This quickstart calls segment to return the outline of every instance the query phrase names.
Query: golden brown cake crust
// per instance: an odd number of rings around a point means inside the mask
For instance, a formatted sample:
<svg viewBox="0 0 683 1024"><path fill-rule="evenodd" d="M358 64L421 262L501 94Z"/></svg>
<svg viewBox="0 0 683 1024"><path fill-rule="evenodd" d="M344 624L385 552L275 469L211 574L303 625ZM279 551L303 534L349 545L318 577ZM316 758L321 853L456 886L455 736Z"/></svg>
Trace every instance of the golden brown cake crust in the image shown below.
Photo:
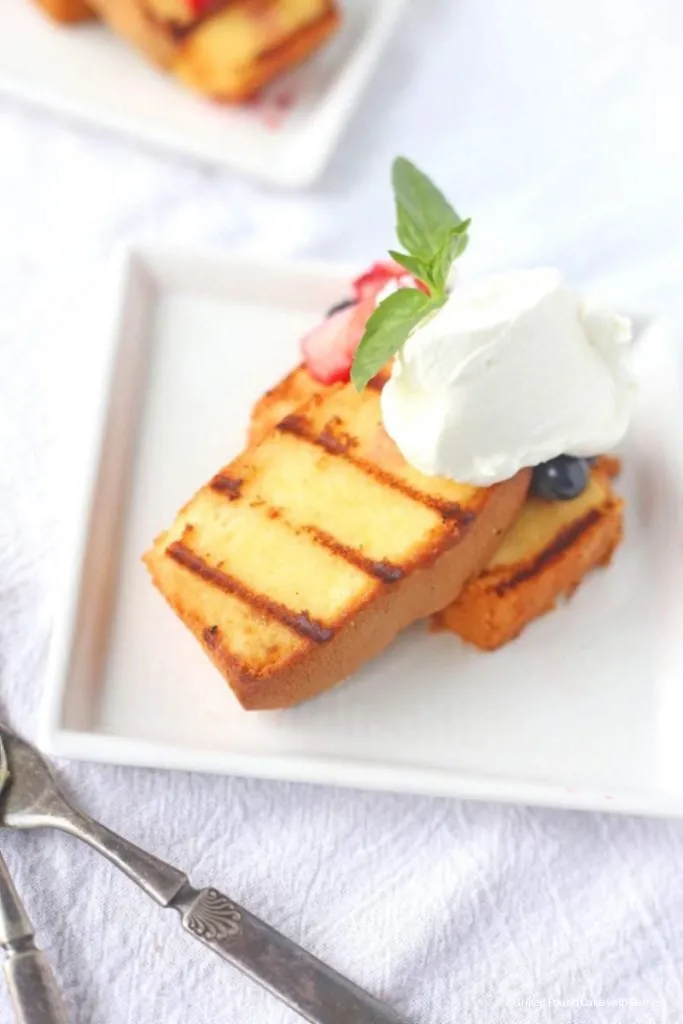
<svg viewBox="0 0 683 1024"><path fill-rule="evenodd" d="M187 585L196 581L181 578L188 572L186 567L168 558L163 546L156 546L144 558L156 584L179 616L191 630L211 659L227 680L240 703L247 709L273 709L289 707L320 694L348 677L365 662L385 649L399 632L418 619L426 618L451 601L468 579L477 574L499 544L501 536L522 504L528 488L528 475L523 473L515 479L486 491L479 513L454 544L430 564L417 569L399 581L379 586L365 605L337 626L333 637L328 642L311 642L299 648L292 658L272 673L254 674L236 660L228 645L229 637L216 625L190 611L184 600Z"/></svg>
<svg viewBox="0 0 683 1024"><path fill-rule="evenodd" d="M252 410L248 438L250 444L257 444L278 423L316 395L326 395L340 388L341 384L324 385L317 382L310 375L305 366L301 364L269 390L257 401Z"/></svg>
<svg viewBox="0 0 683 1024"><path fill-rule="evenodd" d="M232 103L245 101L255 96L263 87L283 73L303 62L336 31L340 23L340 17L336 8L331 3L326 13L310 24L303 27L271 48L264 50L258 57L229 75L225 73L209 48L202 32L197 32L180 46L174 70L178 78L191 88L216 100Z"/></svg>
<svg viewBox="0 0 683 1024"><path fill-rule="evenodd" d="M579 512L558 529L552 539L526 557L509 564L494 564L469 583L454 602L435 616L435 626L453 631L466 641L484 650L494 650L516 638L530 622L553 609L561 598L570 596L592 568L608 564L623 535L623 502L613 494L607 477L594 470L593 485L599 485L600 492ZM524 513L535 506L537 510L548 504L529 498ZM514 534L519 527L514 523L509 534Z"/></svg>
<svg viewBox="0 0 683 1024"><path fill-rule="evenodd" d="M90 5L81 0L36 0L38 6L54 20L61 23L70 24L86 21L94 17L94 13Z"/></svg>

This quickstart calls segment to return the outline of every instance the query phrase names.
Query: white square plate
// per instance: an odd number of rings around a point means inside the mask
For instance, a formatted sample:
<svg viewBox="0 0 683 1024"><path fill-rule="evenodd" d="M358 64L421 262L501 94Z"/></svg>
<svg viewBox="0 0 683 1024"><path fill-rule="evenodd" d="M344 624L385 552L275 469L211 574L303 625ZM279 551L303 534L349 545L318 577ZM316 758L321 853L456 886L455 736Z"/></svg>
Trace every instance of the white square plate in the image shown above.
<svg viewBox="0 0 683 1024"><path fill-rule="evenodd" d="M388 651L336 690L292 711L245 713L189 633L178 623L148 579L139 556L189 496L242 446L252 401L296 362L298 337L346 290L352 269L330 266L249 264L238 258L139 249L126 259L110 344L103 420L88 480L88 500L78 497L77 535L69 552L68 591L59 609L42 740L50 752L70 757L365 787L589 808L675 814L683 813L683 572L683 412L680 357L665 331L655 326L641 332L636 347L641 399L624 454L625 468L619 487L628 498L626 539L609 570L594 572L569 603L532 625L519 640L494 654L479 653L448 634L432 635L425 624L406 632Z"/></svg>
<svg viewBox="0 0 683 1024"><path fill-rule="evenodd" d="M196 96L148 64L131 48L98 23L62 29L49 22L29 0L4 0L0 5L0 90L207 162L230 167L283 186L301 187L310 184L322 171L361 97L377 62L389 42L406 0L343 0L341 5L344 23L338 35L307 62L272 85L256 103L240 108L222 107Z"/></svg>

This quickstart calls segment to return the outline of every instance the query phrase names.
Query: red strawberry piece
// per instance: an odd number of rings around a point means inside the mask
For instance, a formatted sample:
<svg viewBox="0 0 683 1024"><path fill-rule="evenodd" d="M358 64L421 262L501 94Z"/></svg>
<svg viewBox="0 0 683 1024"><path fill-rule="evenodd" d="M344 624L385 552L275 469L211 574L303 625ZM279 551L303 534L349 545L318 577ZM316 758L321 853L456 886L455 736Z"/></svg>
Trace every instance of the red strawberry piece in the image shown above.
<svg viewBox="0 0 683 1024"><path fill-rule="evenodd" d="M373 264L371 268L353 282L354 292L359 299L371 296L376 299L388 285L393 285L395 290L401 288L416 287L428 294L428 289L426 285L419 281L398 264L392 261L384 261Z"/></svg>
<svg viewBox="0 0 683 1024"><path fill-rule="evenodd" d="M364 299L370 297L375 298L391 281L397 281L403 277L410 277L404 269L392 261L375 262L368 270L353 282L354 293L358 299Z"/></svg>
<svg viewBox="0 0 683 1024"><path fill-rule="evenodd" d="M353 282L353 292L356 300L355 304L342 309L328 317L301 340L304 361L309 372L316 381L326 384L349 380L352 362L369 318L376 308L378 296L388 285L393 284L398 288L419 286L415 279L395 262L376 262L371 268Z"/></svg>
<svg viewBox="0 0 683 1024"><path fill-rule="evenodd" d="M302 339L302 352L307 369L316 381L326 384L349 380L351 367L356 350L361 339L368 319L375 307L374 299L367 299L329 316Z"/></svg>
<svg viewBox="0 0 683 1024"><path fill-rule="evenodd" d="M216 5L216 0L187 0L187 4L191 11L198 17L210 12Z"/></svg>

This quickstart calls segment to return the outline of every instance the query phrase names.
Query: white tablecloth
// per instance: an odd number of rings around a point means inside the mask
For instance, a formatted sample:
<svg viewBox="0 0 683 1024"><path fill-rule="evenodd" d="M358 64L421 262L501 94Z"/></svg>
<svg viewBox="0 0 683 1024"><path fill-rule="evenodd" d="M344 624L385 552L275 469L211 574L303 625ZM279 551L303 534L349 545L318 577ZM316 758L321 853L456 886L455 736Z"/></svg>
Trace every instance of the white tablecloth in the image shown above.
<svg viewBox="0 0 683 1024"><path fill-rule="evenodd" d="M392 241L392 212L387 184L389 160L401 150L434 174L462 212L475 217L469 267L472 272L536 263L558 264L578 287L597 286L619 303L663 313L683 327L681 201L683 190L683 13L674 0L416 0L323 182L306 195L284 194L148 151L125 141L0 99L0 670L3 701L15 724L32 735L40 699L63 520L59 410L78 402L76 341L64 328L96 281L114 244L128 239L239 244L273 252L370 260ZM541 1024L640 1024L683 1021L683 824L475 804L73 764L63 767L73 794L114 828L191 871L197 884L215 883L421 1024ZM285 1024L295 1017L182 935L177 924L89 851L59 835L2 835L0 842L63 987L74 1024ZM0 1021L11 1019L4 992L0 990Z"/></svg>

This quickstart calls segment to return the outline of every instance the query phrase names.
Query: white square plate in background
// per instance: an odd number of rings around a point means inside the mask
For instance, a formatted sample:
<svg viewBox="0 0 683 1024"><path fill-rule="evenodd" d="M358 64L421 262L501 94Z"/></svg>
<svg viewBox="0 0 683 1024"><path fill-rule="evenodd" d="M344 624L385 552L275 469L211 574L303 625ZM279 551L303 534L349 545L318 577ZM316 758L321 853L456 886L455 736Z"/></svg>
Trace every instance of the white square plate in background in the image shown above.
<svg viewBox="0 0 683 1024"><path fill-rule="evenodd" d="M6 0L0 4L0 91L135 137L209 163L230 167L283 186L301 187L309 184L322 172L392 36L406 0L341 0L343 21L341 31L306 63L277 80L256 103L242 107L221 106L195 95L145 61L141 56L99 23L59 28L43 16L31 0Z"/></svg>
<svg viewBox="0 0 683 1024"><path fill-rule="evenodd" d="M293 710L255 713L241 710L223 679L153 588L139 556L190 495L242 447L252 402L296 362L299 336L346 290L352 270L335 266L249 263L236 257L138 250L126 260L110 346L101 424L87 482L88 500L75 496L77 530L68 553L67 589L58 611L42 741L51 753L76 758L446 795L674 815L683 814L683 413L680 354L667 333L656 324L640 333L635 351L640 390L638 409L624 451L624 471L617 488L627 496L626 538L609 569L593 572L569 603L531 625L517 641L491 655L420 624L402 635L386 652L337 689Z"/></svg>

